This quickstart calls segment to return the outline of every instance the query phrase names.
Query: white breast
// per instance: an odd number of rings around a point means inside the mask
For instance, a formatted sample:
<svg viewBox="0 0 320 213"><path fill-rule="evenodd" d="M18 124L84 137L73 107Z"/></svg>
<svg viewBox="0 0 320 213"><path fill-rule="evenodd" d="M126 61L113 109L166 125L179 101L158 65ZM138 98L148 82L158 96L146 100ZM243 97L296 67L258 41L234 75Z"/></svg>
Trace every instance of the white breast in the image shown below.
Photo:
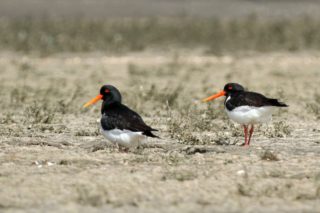
<svg viewBox="0 0 320 213"><path fill-rule="evenodd" d="M246 125L266 122L270 120L272 116L272 114L274 107L270 106L261 107L245 106L239 106L241 107L237 107L231 111L227 110L227 108L225 108L228 115L230 119L240 124L244 124Z"/></svg>
<svg viewBox="0 0 320 213"><path fill-rule="evenodd" d="M101 127L101 131L104 136L111 142L114 144L117 144L121 146L130 147L137 146L142 143L146 136L141 133L143 132L135 132L128 130L112 129L114 130L103 130Z"/></svg>

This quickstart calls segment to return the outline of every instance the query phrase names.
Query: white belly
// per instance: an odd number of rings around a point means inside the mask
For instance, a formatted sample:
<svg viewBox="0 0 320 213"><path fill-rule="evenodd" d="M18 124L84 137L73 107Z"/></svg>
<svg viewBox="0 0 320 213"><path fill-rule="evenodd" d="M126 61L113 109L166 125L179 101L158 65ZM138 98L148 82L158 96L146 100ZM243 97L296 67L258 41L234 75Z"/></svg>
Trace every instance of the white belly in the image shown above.
<svg viewBox="0 0 320 213"><path fill-rule="evenodd" d="M246 124L244 125L252 124L261 123L269 121L271 118L273 110L273 106L259 107L245 106L241 106L236 108L231 111L226 110L227 113L230 119L240 124Z"/></svg>
<svg viewBox="0 0 320 213"><path fill-rule="evenodd" d="M141 133L143 132L133 132L129 130L122 130L118 129L108 130L103 130L101 127L101 131L104 136L111 142L114 144L118 144L118 145L126 147L130 147L137 146L142 143L146 136Z"/></svg>

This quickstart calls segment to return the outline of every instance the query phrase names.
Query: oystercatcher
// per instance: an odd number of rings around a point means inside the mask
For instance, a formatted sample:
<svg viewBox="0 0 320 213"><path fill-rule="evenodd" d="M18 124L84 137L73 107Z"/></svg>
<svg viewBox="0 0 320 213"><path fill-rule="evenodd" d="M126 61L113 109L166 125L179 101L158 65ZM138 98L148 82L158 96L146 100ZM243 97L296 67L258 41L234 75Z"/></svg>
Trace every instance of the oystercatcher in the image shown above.
<svg viewBox="0 0 320 213"><path fill-rule="evenodd" d="M153 134L152 131L158 131L145 124L141 116L126 106L122 104L122 97L118 89L111 85L103 85L100 90L100 94L85 104L84 107L87 107L95 103L100 100L103 100L102 104L101 111L102 116L100 121L102 134L111 142L122 147L128 148L134 146L138 146L142 141L148 137L159 138L159 137Z"/></svg>
<svg viewBox="0 0 320 213"><path fill-rule="evenodd" d="M202 101L207 102L222 96L226 96L224 104L226 113L230 119L238 123L243 125L244 129L245 141L245 146L250 145L250 141L254 130L254 124L261 123L265 122L271 119L273 109L276 107L289 107L284 103L280 102L276 99L268 98L261 94L253 92L245 91L243 87L239 84L235 83L229 83L225 85L223 90L218 93L211 96ZM251 124L250 132L248 137L248 129Z"/></svg>

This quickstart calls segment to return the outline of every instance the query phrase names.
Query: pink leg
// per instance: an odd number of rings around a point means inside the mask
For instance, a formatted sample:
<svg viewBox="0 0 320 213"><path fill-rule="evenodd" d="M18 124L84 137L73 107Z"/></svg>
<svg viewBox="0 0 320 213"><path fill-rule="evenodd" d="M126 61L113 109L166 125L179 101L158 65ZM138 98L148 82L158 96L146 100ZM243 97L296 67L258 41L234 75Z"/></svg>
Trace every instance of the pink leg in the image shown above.
<svg viewBox="0 0 320 213"><path fill-rule="evenodd" d="M254 126L253 123L249 132L248 146L249 144L250 146L250 141L254 130Z"/></svg>
<svg viewBox="0 0 320 213"><path fill-rule="evenodd" d="M242 125L244 126L244 130L245 142L244 146L245 146L249 145L248 140L248 126L246 125Z"/></svg>

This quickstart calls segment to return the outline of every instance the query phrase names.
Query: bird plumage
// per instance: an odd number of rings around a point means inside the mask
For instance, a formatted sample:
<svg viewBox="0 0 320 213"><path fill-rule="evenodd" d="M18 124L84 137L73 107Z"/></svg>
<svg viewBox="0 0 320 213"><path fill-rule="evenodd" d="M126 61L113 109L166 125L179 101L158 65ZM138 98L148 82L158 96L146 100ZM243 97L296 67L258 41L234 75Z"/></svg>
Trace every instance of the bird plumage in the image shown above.
<svg viewBox="0 0 320 213"><path fill-rule="evenodd" d="M226 112L229 118L234 121L238 123L243 125L244 129L245 139L245 145L249 145L254 128L254 124L259 123L266 122L271 119L272 114L274 107L287 107L286 103L279 102L277 99L269 98L261 94L255 92L245 91L244 87L239 84L235 83L227 83L222 91L207 98L203 101L210 101L222 96L225 96L226 98L224 102ZM251 125L250 131L249 125Z"/></svg>
<svg viewBox="0 0 320 213"><path fill-rule="evenodd" d="M160 138L152 133L152 131L159 131L153 128L152 128L145 123L139 114L135 112L128 107L121 103L122 101L122 97L118 89L111 85L105 85L101 87L99 95L84 105L86 107L98 101L99 100L103 100L101 108L101 119L100 121L102 134L111 142L115 144L127 147L138 145L144 141L147 137Z"/></svg>
<svg viewBox="0 0 320 213"><path fill-rule="evenodd" d="M151 133L151 131L159 131L155 129L154 129L147 125L145 123L139 114L138 114L126 106L118 102L116 102L109 105L105 105L104 109L102 113L101 122L101 127L105 130L119 129L120 130L129 130L133 132L142 132L142 134L151 137L158 137Z"/></svg>
<svg viewBox="0 0 320 213"><path fill-rule="evenodd" d="M262 107L268 106L281 107L287 107L287 105L275 99L268 98L261 94L253 92L245 91L238 91L240 92L231 93L230 96L226 97L225 105L228 110L232 110L237 107L242 106Z"/></svg>

